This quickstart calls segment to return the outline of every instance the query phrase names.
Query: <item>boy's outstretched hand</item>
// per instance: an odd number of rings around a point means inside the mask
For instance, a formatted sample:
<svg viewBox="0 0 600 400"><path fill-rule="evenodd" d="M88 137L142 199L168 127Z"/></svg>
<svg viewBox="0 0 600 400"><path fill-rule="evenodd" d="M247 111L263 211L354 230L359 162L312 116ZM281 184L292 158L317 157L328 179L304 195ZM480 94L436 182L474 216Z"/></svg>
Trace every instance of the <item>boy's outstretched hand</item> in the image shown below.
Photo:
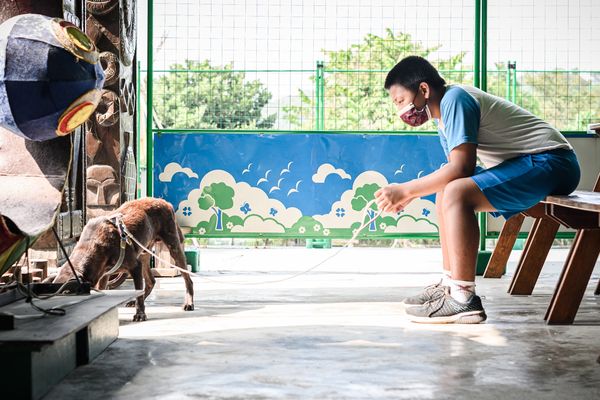
<svg viewBox="0 0 600 400"><path fill-rule="evenodd" d="M392 184L384 187L375 192L376 203L379 209L385 212L398 212L406 207L414 198L411 197L403 184Z"/></svg>

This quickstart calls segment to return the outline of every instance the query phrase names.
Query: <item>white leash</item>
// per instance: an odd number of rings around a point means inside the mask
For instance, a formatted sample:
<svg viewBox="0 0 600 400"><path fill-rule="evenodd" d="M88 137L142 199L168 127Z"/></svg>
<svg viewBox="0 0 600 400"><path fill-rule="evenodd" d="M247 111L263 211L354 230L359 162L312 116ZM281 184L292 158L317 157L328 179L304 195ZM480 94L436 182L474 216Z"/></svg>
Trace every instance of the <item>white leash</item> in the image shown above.
<svg viewBox="0 0 600 400"><path fill-rule="evenodd" d="M335 252L310 268L285 278L274 280L258 282L224 282L211 279L207 277L187 270L179 267L161 258L137 240L127 229L123 223L123 230L125 234L143 250L154 257L158 261L167 265L184 273L216 283L228 285L255 285L275 283L281 282L292 279L310 272L314 270L336 256L351 245L353 241L357 238L361 231L380 216L383 210L379 210L371 219L362 225L356 230L351 239L348 240L345 245L341 247ZM371 200L365 207L365 215L375 200Z"/></svg>

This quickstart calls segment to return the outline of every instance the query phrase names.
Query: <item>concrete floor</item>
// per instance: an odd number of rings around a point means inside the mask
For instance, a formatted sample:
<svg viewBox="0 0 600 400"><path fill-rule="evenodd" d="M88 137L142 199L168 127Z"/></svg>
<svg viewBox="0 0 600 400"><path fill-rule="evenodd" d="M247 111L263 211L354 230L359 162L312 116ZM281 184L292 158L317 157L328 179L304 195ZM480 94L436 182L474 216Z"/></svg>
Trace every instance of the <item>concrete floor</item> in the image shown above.
<svg viewBox="0 0 600 400"><path fill-rule="evenodd" d="M536 399L541 398L600 399L600 297L593 296L593 288L600 277L600 265L596 270L573 326L547 326L542 319L567 251L562 249L552 251L532 297L510 297L506 291L520 252L514 250L507 276L500 280L478 279L477 286L489 318L487 324L447 326L418 325L407 322L401 300L435 279L441 261L439 249L349 249L313 273L275 284L234 285L282 278L312 266L335 250L291 248L234 250L204 249L201 254L202 269L213 281L195 278L195 312L182 312L179 307L184 293L181 278L162 278L147 303L148 322L132 323L133 309L120 308L120 338L91 364L77 369L47 395L45 399L85 398L90 399L459 399Z"/></svg>

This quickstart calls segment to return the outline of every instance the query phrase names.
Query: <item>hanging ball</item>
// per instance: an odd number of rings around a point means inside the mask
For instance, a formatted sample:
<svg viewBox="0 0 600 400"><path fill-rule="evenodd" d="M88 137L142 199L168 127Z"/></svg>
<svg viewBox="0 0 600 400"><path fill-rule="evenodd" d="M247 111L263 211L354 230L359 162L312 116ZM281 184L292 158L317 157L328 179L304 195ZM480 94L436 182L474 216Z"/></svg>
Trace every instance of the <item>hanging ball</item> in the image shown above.
<svg viewBox="0 0 600 400"><path fill-rule="evenodd" d="M0 25L0 125L16 134L29 140L40 141L51 139L68 134L81 125L93 114L100 100L104 77L97 49L92 40L76 26L69 22L60 19L34 14L24 14L9 19Z"/></svg>

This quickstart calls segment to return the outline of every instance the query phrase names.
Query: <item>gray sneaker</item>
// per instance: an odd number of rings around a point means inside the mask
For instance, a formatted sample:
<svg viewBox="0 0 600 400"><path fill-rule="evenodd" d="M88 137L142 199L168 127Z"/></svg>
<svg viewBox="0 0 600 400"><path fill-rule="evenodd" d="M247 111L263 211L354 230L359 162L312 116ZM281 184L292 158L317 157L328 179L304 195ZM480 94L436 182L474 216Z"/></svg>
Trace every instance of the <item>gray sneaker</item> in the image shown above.
<svg viewBox="0 0 600 400"><path fill-rule="evenodd" d="M461 303L452 298L448 287L444 287L444 291L438 291L431 300L420 306L410 307L405 310L412 322L422 323L443 324L457 323L458 324L476 324L485 321L487 317L484 310L479 296L473 295L467 303Z"/></svg>
<svg viewBox="0 0 600 400"><path fill-rule="evenodd" d="M440 280L440 282L426 287L422 292L414 296L408 297L402 301L404 304L412 306L418 305L422 305L429 301L435 297L437 293L442 292L446 286L442 285L443 280Z"/></svg>

